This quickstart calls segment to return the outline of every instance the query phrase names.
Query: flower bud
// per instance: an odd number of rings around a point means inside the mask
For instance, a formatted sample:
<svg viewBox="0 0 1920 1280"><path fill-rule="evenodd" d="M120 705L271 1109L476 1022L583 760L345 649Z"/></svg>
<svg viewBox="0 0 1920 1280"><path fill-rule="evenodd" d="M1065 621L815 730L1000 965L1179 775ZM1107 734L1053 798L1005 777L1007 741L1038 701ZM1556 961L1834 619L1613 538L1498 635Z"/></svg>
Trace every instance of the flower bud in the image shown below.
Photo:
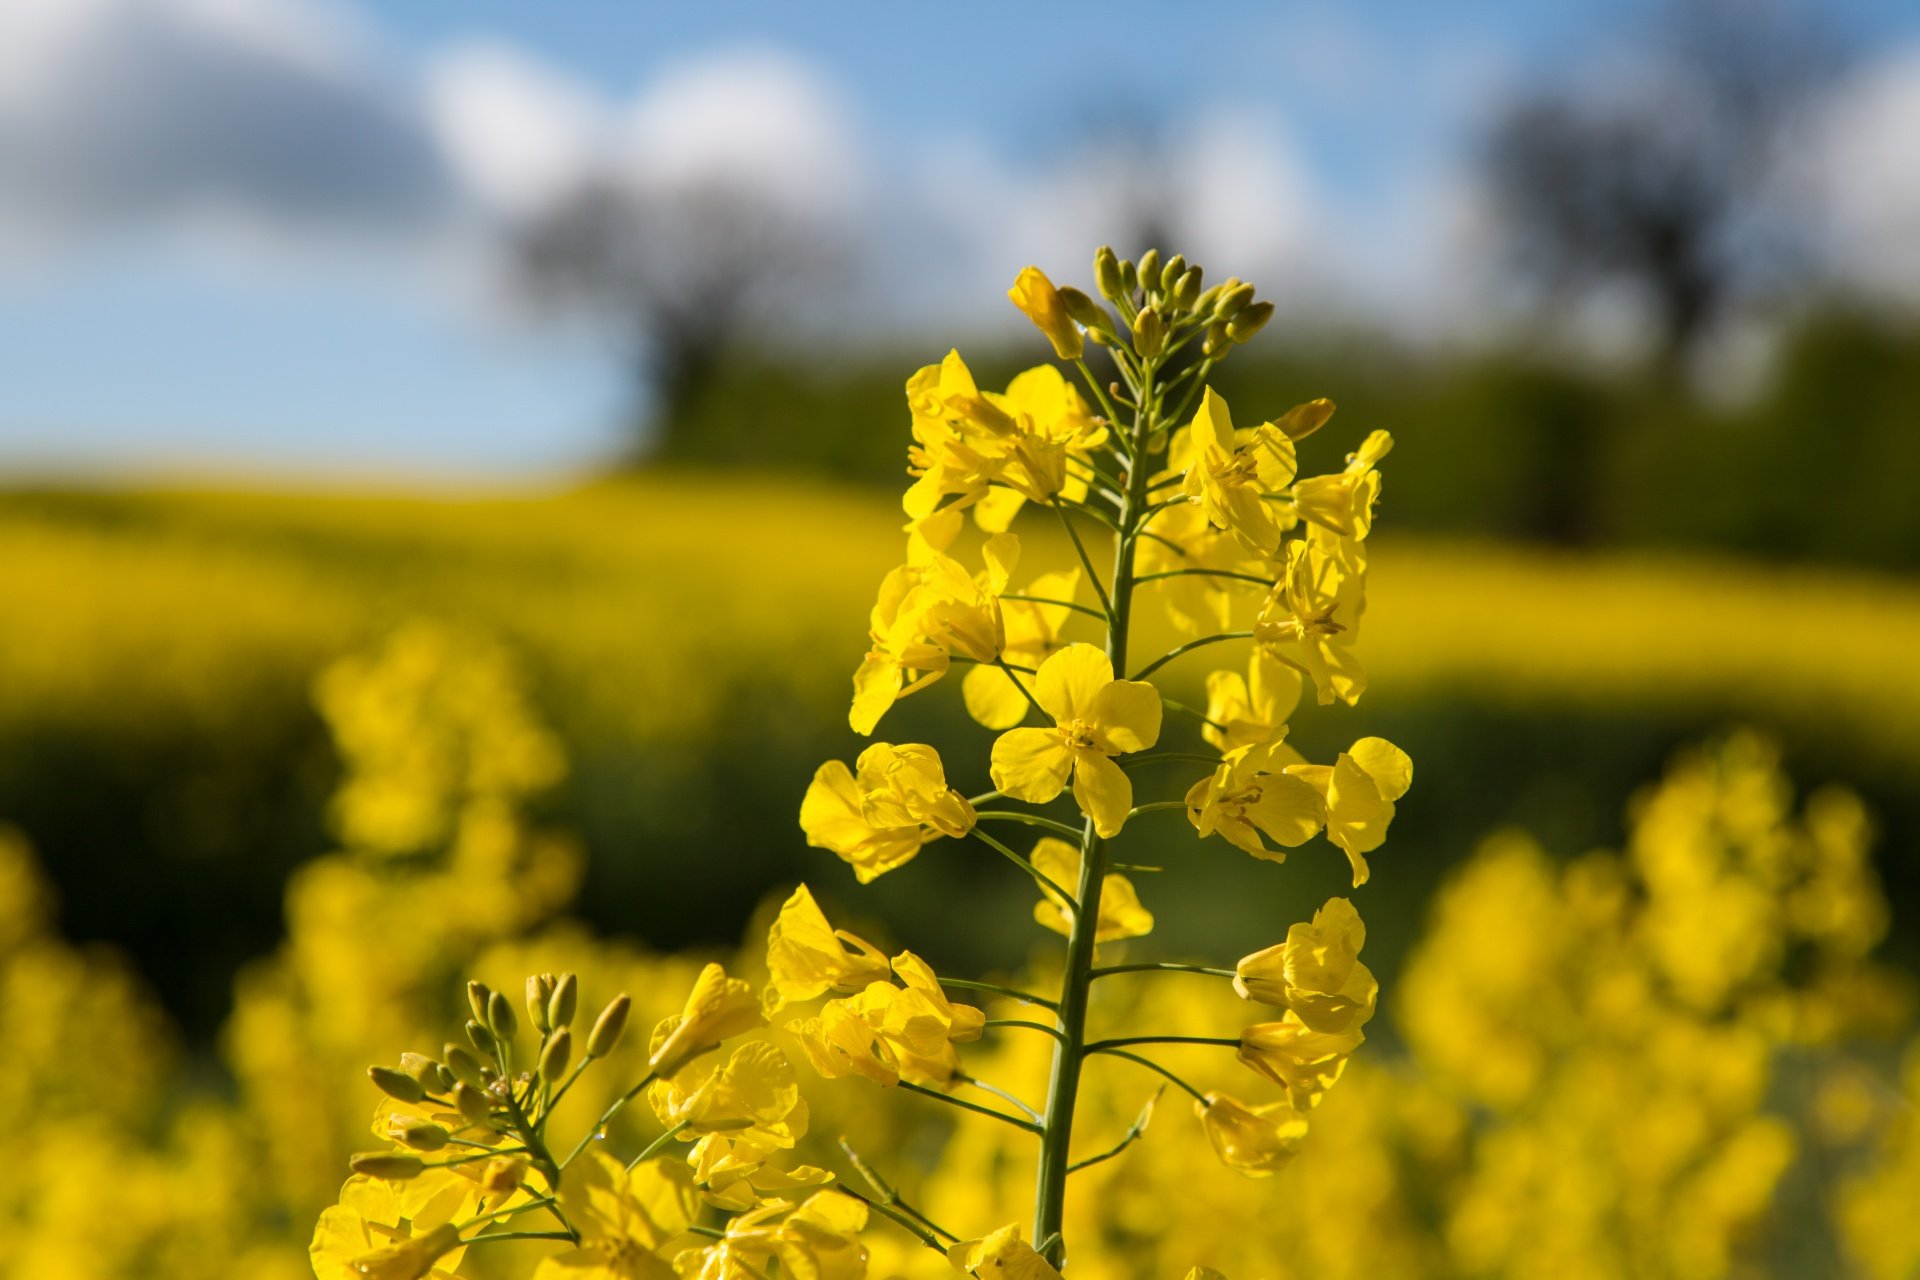
<svg viewBox="0 0 1920 1280"><path fill-rule="evenodd" d="M1162 268L1159 278L1159 287L1162 293L1171 294L1175 285L1188 268L1184 255L1176 254Z"/></svg>
<svg viewBox="0 0 1920 1280"><path fill-rule="evenodd" d="M1228 323L1228 336L1235 344L1244 344L1257 334L1271 318L1274 312L1274 304L1263 301L1250 304Z"/></svg>
<svg viewBox="0 0 1920 1280"><path fill-rule="evenodd" d="M487 1010L491 992L486 985L477 981L469 981L467 985L467 993L474 1020L483 1024L487 1023Z"/></svg>
<svg viewBox="0 0 1920 1280"><path fill-rule="evenodd" d="M1323 397L1295 406L1274 423L1290 439L1297 441L1306 438L1322 427L1334 414L1336 405L1330 400Z"/></svg>
<svg viewBox="0 0 1920 1280"><path fill-rule="evenodd" d="M510 1041L514 1036L517 1029L517 1019L510 1002L502 992L494 992L489 996L486 1024L501 1041Z"/></svg>
<svg viewBox="0 0 1920 1280"><path fill-rule="evenodd" d="M495 1058L497 1047L492 1034L482 1022L470 1020L465 1025L466 1034L476 1050L486 1058Z"/></svg>
<svg viewBox="0 0 1920 1280"><path fill-rule="evenodd" d="M478 1088L485 1087L479 1061L463 1047L448 1043L444 1048L443 1055L449 1073L459 1082Z"/></svg>
<svg viewBox="0 0 1920 1280"><path fill-rule="evenodd" d="M551 1029L548 1009L555 981L551 974L540 974L527 977L525 987L525 1001L529 1019L537 1034L544 1035Z"/></svg>
<svg viewBox="0 0 1920 1280"><path fill-rule="evenodd" d="M410 1118L400 1118L394 1124L394 1139L404 1145L419 1151L431 1152L441 1150L447 1145L450 1135L448 1130L438 1123Z"/></svg>
<svg viewBox="0 0 1920 1280"><path fill-rule="evenodd" d="M1253 301L1255 291L1252 285L1236 281L1232 281L1224 288L1215 305L1214 315L1217 320L1226 321L1233 319L1239 312Z"/></svg>
<svg viewBox="0 0 1920 1280"><path fill-rule="evenodd" d="M1148 292L1157 291L1160 281L1161 259L1158 249L1148 249L1138 260L1137 276L1138 286Z"/></svg>
<svg viewBox="0 0 1920 1280"><path fill-rule="evenodd" d="M1207 316L1213 314L1217 306L1218 301L1228 286L1223 283L1207 287L1191 304L1191 309L1196 315Z"/></svg>
<svg viewBox="0 0 1920 1280"><path fill-rule="evenodd" d="M1074 360L1080 358L1084 349L1084 338L1064 305L1058 291L1043 271L1033 265L1022 270L1008 294L1009 299L1047 336L1059 360Z"/></svg>
<svg viewBox="0 0 1920 1280"><path fill-rule="evenodd" d="M1093 266L1096 286L1101 295L1116 302L1126 290L1119 259L1111 247L1103 245L1096 252Z"/></svg>
<svg viewBox="0 0 1920 1280"><path fill-rule="evenodd" d="M400 1070L418 1081L424 1086L431 1089L437 1084L439 1063L426 1055L410 1052L402 1052L400 1059Z"/></svg>
<svg viewBox="0 0 1920 1280"><path fill-rule="evenodd" d="M425 1097L425 1089L418 1079L401 1071L381 1066L369 1066L368 1076L376 1087L389 1096L405 1103L418 1103Z"/></svg>
<svg viewBox="0 0 1920 1280"><path fill-rule="evenodd" d="M424 1162L417 1156L407 1153L384 1151L354 1154L348 1162L354 1173L389 1181L406 1181L418 1176L425 1170Z"/></svg>
<svg viewBox="0 0 1920 1280"><path fill-rule="evenodd" d="M491 1099L483 1089L462 1082L457 1084L453 1092L453 1101L463 1118L473 1124L483 1123L490 1115L492 1108Z"/></svg>
<svg viewBox="0 0 1920 1280"><path fill-rule="evenodd" d="M1177 309L1184 311L1193 310L1201 292L1202 277L1200 269L1196 267L1185 271L1176 281L1170 295L1172 303Z"/></svg>
<svg viewBox="0 0 1920 1280"><path fill-rule="evenodd" d="M1132 327L1133 346L1136 353L1145 360L1158 357L1164 349L1166 338L1166 326L1158 310L1151 305L1144 308L1136 318Z"/></svg>
<svg viewBox="0 0 1920 1280"><path fill-rule="evenodd" d="M530 1163L525 1156L498 1157L487 1162L483 1168L480 1179L481 1188L490 1196L508 1195L520 1187Z"/></svg>
<svg viewBox="0 0 1920 1280"><path fill-rule="evenodd" d="M598 1058L608 1056L618 1044L625 1030L631 1007L631 997L625 993L621 993L605 1007L592 1028L587 1043L587 1051L590 1056Z"/></svg>
<svg viewBox="0 0 1920 1280"><path fill-rule="evenodd" d="M1217 319L1209 325L1206 336L1203 341L1203 353L1209 356L1222 356L1231 346L1226 323Z"/></svg>
<svg viewBox="0 0 1920 1280"><path fill-rule="evenodd" d="M435 1062L434 1067L434 1081L430 1087L434 1092L449 1093L458 1082L458 1077L442 1063Z"/></svg>
<svg viewBox="0 0 1920 1280"><path fill-rule="evenodd" d="M549 1005L549 1025L556 1028L570 1026L575 1016L577 1005L578 983L574 973L562 973L556 981Z"/></svg>
<svg viewBox="0 0 1920 1280"><path fill-rule="evenodd" d="M542 1051L539 1066L540 1073L549 1083L558 1081L565 1071L571 1055L571 1031L563 1026L550 1035Z"/></svg>
<svg viewBox="0 0 1920 1280"><path fill-rule="evenodd" d="M1123 296L1130 297L1139 284L1139 276L1134 262L1130 260L1123 260L1120 265L1123 286L1122 291Z"/></svg>

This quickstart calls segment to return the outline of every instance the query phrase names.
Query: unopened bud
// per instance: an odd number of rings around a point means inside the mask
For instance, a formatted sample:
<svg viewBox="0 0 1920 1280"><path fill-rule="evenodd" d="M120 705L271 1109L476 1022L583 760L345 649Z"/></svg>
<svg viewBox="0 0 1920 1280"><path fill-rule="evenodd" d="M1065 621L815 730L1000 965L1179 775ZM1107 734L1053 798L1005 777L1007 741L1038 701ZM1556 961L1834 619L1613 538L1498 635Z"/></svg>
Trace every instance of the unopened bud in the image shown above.
<svg viewBox="0 0 1920 1280"><path fill-rule="evenodd" d="M463 1118L473 1124L481 1123L490 1116L492 1108L491 1100L484 1089L463 1082L457 1084L453 1092L453 1101Z"/></svg>
<svg viewBox="0 0 1920 1280"><path fill-rule="evenodd" d="M1334 414L1336 405L1330 400L1323 397L1295 406L1273 424L1290 438L1296 441L1306 438L1322 427Z"/></svg>
<svg viewBox="0 0 1920 1280"><path fill-rule="evenodd" d="M525 999L529 1020L537 1034L544 1035L552 1028L549 1019L549 1003L553 992L555 980L551 974L531 975L526 980Z"/></svg>
<svg viewBox="0 0 1920 1280"><path fill-rule="evenodd" d="M420 1081L404 1072L381 1066L369 1066L367 1075L378 1089L389 1096L405 1103L418 1103L425 1097L425 1090Z"/></svg>
<svg viewBox="0 0 1920 1280"><path fill-rule="evenodd" d="M1239 312L1253 301L1255 291L1252 285L1235 281L1226 287L1219 296L1214 308L1214 318L1223 321L1228 321L1234 318Z"/></svg>
<svg viewBox="0 0 1920 1280"><path fill-rule="evenodd" d="M1226 323L1217 319L1209 325L1206 336L1203 341L1203 353L1209 356L1222 356L1231 345Z"/></svg>
<svg viewBox="0 0 1920 1280"><path fill-rule="evenodd" d="M1139 285L1139 275L1133 260L1122 260L1120 264L1122 279L1122 295L1130 296Z"/></svg>
<svg viewBox="0 0 1920 1280"><path fill-rule="evenodd" d="M1183 311L1193 309L1201 291L1202 278L1200 269L1196 267L1185 271L1176 281L1171 293L1171 300L1174 306Z"/></svg>
<svg viewBox="0 0 1920 1280"><path fill-rule="evenodd" d="M524 1156L497 1157L487 1162L483 1168L480 1179L481 1188L491 1196L510 1194L520 1187L530 1163Z"/></svg>
<svg viewBox="0 0 1920 1280"><path fill-rule="evenodd" d="M449 1044L444 1047L443 1055L447 1069L456 1081L479 1088L484 1086L480 1063L472 1054L458 1045Z"/></svg>
<svg viewBox="0 0 1920 1280"><path fill-rule="evenodd" d="M469 981L467 985L467 993L474 1020L483 1024L487 1023L487 1012L491 991L486 985L477 981Z"/></svg>
<svg viewBox="0 0 1920 1280"><path fill-rule="evenodd" d="M492 992L488 1002L486 1024L501 1041L510 1041L514 1036L517 1029L517 1019L510 1002L502 992Z"/></svg>
<svg viewBox="0 0 1920 1280"><path fill-rule="evenodd" d="M1097 288L1102 295L1112 301L1118 301L1127 289L1119 259L1111 247L1103 245L1096 252L1094 259L1094 277Z"/></svg>
<svg viewBox="0 0 1920 1280"><path fill-rule="evenodd" d="M438 1123L414 1119L400 1119L394 1125L395 1140L408 1147L421 1151L431 1152L441 1150L447 1145L450 1135L448 1130Z"/></svg>
<svg viewBox="0 0 1920 1280"><path fill-rule="evenodd" d="M596 1021L590 1033L587 1044L587 1051L590 1056L600 1058L609 1055L618 1044L625 1030L631 1007L630 995L622 993L607 1005Z"/></svg>
<svg viewBox="0 0 1920 1280"><path fill-rule="evenodd" d="M1137 278L1139 287L1150 292L1157 291L1160 282L1161 259L1158 249L1149 249L1138 259Z"/></svg>
<svg viewBox="0 0 1920 1280"><path fill-rule="evenodd" d="M483 1023L471 1020L465 1024L465 1031L474 1047L482 1055L487 1058L493 1058L497 1051L492 1034Z"/></svg>
<svg viewBox="0 0 1920 1280"><path fill-rule="evenodd" d="M1216 309L1218 300L1227 287L1224 283L1210 286L1195 299L1191 305L1193 312L1201 316L1211 315Z"/></svg>
<svg viewBox="0 0 1920 1280"><path fill-rule="evenodd" d="M1137 316L1132 327L1133 346L1136 353L1143 359L1156 359L1164 350L1166 338L1166 326L1158 310L1152 306L1146 306Z"/></svg>
<svg viewBox="0 0 1920 1280"><path fill-rule="evenodd" d="M571 1031L563 1026L551 1034L542 1050L539 1066L540 1074L549 1082L558 1081L565 1071L571 1055Z"/></svg>
<svg viewBox="0 0 1920 1280"><path fill-rule="evenodd" d="M400 1058L400 1070L430 1089L437 1086L439 1062L425 1055L404 1051Z"/></svg>
<svg viewBox="0 0 1920 1280"><path fill-rule="evenodd" d="M459 1081L451 1070L441 1063L435 1063L435 1079L433 1087L435 1091L445 1093L451 1091Z"/></svg>
<svg viewBox="0 0 1920 1280"><path fill-rule="evenodd" d="M1274 314L1274 305L1270 302L1263 301L1250 304L1228 323L1227 332L1232 341L1237 344L1245 344L1264 327Z"/></svg>
<svg viewBox="0 0 1920 1280"><path fill-rule="evenodd" d="M1183 254L1175 254L1162 268L1159 279L1159 287L1163 293L1172 294L1175 285L1188 268Z"/></svg>
<svg viewBox="0 0 1920 1280"><path fill-rule="evenodd" d="M1111 323L1106 314L1086 293L1072 286L1062 286L1056 290L1064 308L1073 320L1090 329Z"/></svg>
<svg viewBox="0 0 1920 1280"><path fill-rule="evenodd" d="M424 1162L417 1156L405 1153L383 1152L358 1153L350 1157L349 1164L354 1173L389 1181L406 1181L418 1176L425 1170Z"/></svg>
<svg viewBox="0 0 1920 1280"><path fill-rule="evenodd" d="M556 981L549 1005L549 1025L556 1028L570 1026L576 1014L578 987L576 975L572 973L563 973Z"/></svg>

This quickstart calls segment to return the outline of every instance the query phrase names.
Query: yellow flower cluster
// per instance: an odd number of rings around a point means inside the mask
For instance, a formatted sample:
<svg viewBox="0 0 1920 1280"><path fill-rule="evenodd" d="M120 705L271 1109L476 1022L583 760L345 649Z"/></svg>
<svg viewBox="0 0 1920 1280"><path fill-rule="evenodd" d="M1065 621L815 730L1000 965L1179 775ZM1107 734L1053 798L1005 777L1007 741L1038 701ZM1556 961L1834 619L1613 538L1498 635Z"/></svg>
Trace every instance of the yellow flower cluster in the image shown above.
<svg viewBox="0 0 1920 1280"><path fill-rule="evenodd" d="M1285 743L1289 718L1307 681L1321 703L1357 703L1367 683L1357 652L1371 533L1390 436L1374 431L1330 474L1301 476L1297 447L1329 422L1334 406L1320 399L1240 430L1207 375L1273 313L1238 279L1204 288L1200 268L1152 252L1131 263L1102 248L1093 268L1105 306L1029 267L1009 292L1089 393L1052 365L1021 372L1002 392L983 390L957 351L910 377L906 560L884 576L869 616L869 649L854 674L849 726L870 736L895 703L966 666L962 700L973 719L997 734L986 760L991 791L965 795L933 746L881 742L818 769L799 813L808 842L839 855L862 884L901 867L941 836L1000 854L1038 884L1037 920L1067 938L1058 994L1010 993L1050 1013L1050 1020L995 1019L946 997L941 978L909 951L887 961L873 944L831 927L804 885L785 906L770 938L771 1009L832 995L816 1013L786 1024L820 1074L908 1088L992 1117L1038 1141L1031 1238L1014 1226L965 1240L925 1219L926 1243L974 1274L1054 1275L1066 1259L1066 1186L1080 1073L1104 1054L1145 1064L1193 1096L1207 1141L1228 1167L1260 1177L1283 1167L1301 1146L1312 1110L1343 1073L1375 1008L1377 986L1358 956L1365 930L1351 902L1339 899L1234 970L1201 968L1279 1013L1232 1036L1090 1035L1089 998L1095 978L1196 967L1152 963L1099 967L1096 949L1149 934L1154 918L1111 855L1135 816L1161 810L1183 812L1199 838L1216 836L1275 863L1322 832L1348 857L1357 889L1412 778L1411 760L1386 740L1363 737L1329 764L1310 763ZM968 1073L955 1046L1014 1029L1049 1036L1055 1047L1043 1107ZM1244 1067L1278 1088L1269 1102L1200 1090L1138 1050L1188 1042L1235 1048ZM1194 649L1246 641L1248 667L1213 672L1204 711L1167 698L1150 676ZM1015 518L1041 507L1067 534L1078 564L1026 572ZM1134 670L1129 640L1153 612L1194 637ZM1159 765L1199 772L1182 799L1136 803L1135 773ZM984 829L1008 821L1049 832L1023 854ZM1111 534L1111 567L1096 566L1081 530L1094 524ZM1088 345L1106 350L1118 379L1106 386L1087 364ZM960 546L967 514L983 536L975 569ZM1187 718L1180 750L1162 749L1168 713ZM1141 1138L1150 1106L1107 1157ZM1009 995L996 985L946 979L943 984Z"/></svg>

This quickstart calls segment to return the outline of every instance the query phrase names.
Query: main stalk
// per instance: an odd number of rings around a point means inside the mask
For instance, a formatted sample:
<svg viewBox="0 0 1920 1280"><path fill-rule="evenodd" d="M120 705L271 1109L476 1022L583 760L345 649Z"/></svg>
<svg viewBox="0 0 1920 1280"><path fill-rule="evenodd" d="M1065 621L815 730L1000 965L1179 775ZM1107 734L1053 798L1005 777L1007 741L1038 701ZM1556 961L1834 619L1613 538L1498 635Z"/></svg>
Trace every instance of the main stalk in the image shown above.
<svg viewBox="0 0 1920 1280"><path fill-rule="evenodd" d="M1086 1015L1090 992L1101 897L1108 864L1108 842L1098 835L1090 817L1083 825L1081 870L1069 937L1057 1026L1061 1032L1049 1085L1036 1188L1033 1232L1035 1244L1057 1268L1064 1262L1065 1248L1062 1232L1072 1131L1084 1054ZM1106 650L1117 679L1126 679L1137 521L1146 504L1149 470L1146 464L1147 442L1153 429L1153 364L1144 366L1130 441L1128 474L1118 522L1108 596L1111 602Z"/></svg>

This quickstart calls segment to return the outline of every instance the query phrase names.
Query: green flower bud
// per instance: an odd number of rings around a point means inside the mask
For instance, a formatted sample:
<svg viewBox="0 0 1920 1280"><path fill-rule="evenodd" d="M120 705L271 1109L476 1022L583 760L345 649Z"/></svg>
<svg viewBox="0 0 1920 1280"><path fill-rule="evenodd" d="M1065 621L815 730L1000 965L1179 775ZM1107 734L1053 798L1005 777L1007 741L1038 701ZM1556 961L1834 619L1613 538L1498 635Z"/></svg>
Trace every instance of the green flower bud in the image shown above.
<svg viewBox="0 0 1920 1280"><path fill-rule="evenodd" d="M426 1092L420 1081L404 1072L381 1066L369 1066L368 1071L369 1077L376 1087L389 1096L406 1103L417 1103L423 1100Z"/></svg>
<svg viewBox="0 0 1920 1280"><path fill-rule="evenodd" d="M389 1181L407 1181L420 1175L425 1170L424 1162L417 1156L406 1153L384 1151L354 1154L348 1162L354 1173Z"/></svg>
<svg viewBox="0 0 1920 1280"><path fill-rule="evenodd" d="M491 991L486 985L476 981L469 981L467 985L467 993L474 1020L483 1024L487 1023L487 1012Z"/></svg>
<svg viewBox="0 0 1920 1280"><path fill-rule="evenodd" d="M576 975L572 973L565 973L560 975L556 981L549 1005L549 1026L557 1028L570 1026L576 1014L578 986Z"/></svg>
<svg viewBox="0 0 1920 1280"><path fill-rule="evenodd" d="M1253 285L1232 281L1218 298L1214 310L1215 319L1228 322L1253 300L1255 292Z"/></svg>
<svg viewBox="0 0 1920 1280"><path fill-rule="evenodd" d="M457 1084L453 1092L453 1101L460 1113L469 1123L478 1124L484 1122L491 1114L492 1106L490 1098L484 1090L463 1082Z"/></svg>
<svg viewBox="0 0 1920 1280"><path fill-rule="evenodd" d="M1162 268L1159 279L1159 289L1166 294L1172 294L1175 285L1188 268L1184 255L1176 254Z"/></svg>
<svg viewBox="0 0 1920 1280"><path fill-rule="evenodd" d="M517 1029L517 1019L510 1002L502 992L492 992L488 1002L486 1024L502 1042L511 1041Z"/></svg>
<svg viewBox="0 0 1920 1280"><path fill-rule="evenodd" d="M1227 332L1232 341L1237 344L1244 344L1257 334L1266 324L1274 313L1274 304L1263 301L1249 305L1228 323Z"/></svg>
<svg viewBox="0 0 1920 1280"><path fill-rule="evenodd" d="M491 1196L508 1195L519 1188L529 1167L529 1162L525 1156L496 1157L486 1163L481 1174L481 1187Z"/></svg>
<svg viewBox="0 0 1920 1280"><path fill-rule="evenodd" d="M425 1055L409 1052L402 1052L400 1059L400 1070L431 1090L437 1085L439 1062Z"/></svg>
<svg viewBox="0 0 1920 1280"><path fill-rule="evenodd" d="M1203 353L1209 356L1223 356L1225 351L1230 349L1231 343L1226 322L1215 319L1209 326L1203 344Z"/></svg>
<svg viewBox="0 0 1920 1280"><path fill-rule="evenodd" d="M471 1020L465 1024L466 1034L476 1050L486 1058L494 1058L497 1052L497 1046L492 1034L483 1023Z"/></svg>
<svg viewBox="0 0 1920 1280"><path fill-rule="evenodd" d="M567 1067L571 1052L571 1031L563 1026L551 1034L542 1050L539 1066L540 1074L550 1083L559 1081Z"/></svg>
<svg viewBox="0 0 1920 1280"><path fill-rule="evenodd" d="M1094 260L1094 276L1097 289L1104 297L1117 302L1127 290L1119 259L1111 247L1103 245L1096 252Z"/></svg>
<svg viewBox="0 0 1920 1280"><path fill-rule="evenodd" d="M1176 281L1171 291L1171 301L1177 309L1184 311L1193 309L1201 291L1202 278L1200 268L1189 268Z"/></svg>
<svg viewBox="0 0 1920 1280"><path fill-rule="evenodd" d="M451 1091L458 1082L458 1078L444 1064L435 1063L435 1079L431 1088L436 1092L446 1093Z"/></svg>
<svg viewBox="0 0 1920 1280"><path fill-rule="evenodd" d="M1215 311L1218 300L1227 287L1223 282L1209 287L1191 304L1191 310L1197 315L1205 316L1210 315Z"/></svg>
<svg viewBox="0 0 1920 1280"><path fill-rule="evenodd" d="M450 1137L449 1131L442 1125L429 1121L403 1118L395 1122L395 1139L403 1145L419 1151L432 1152L442 1150L447 1144Z"/></svg>
<svg viewBox="0 0 1920 1280"><path fill-rule="evenodd" d="M608 1056L618 1044L625 1029L631 1007L631 998L625 993L621 993L605 1007L592 1028L587 1043L587 1051L590 1056L597 1058Z"/></svg>
<svg viewBox="0 0 1920 1280"><path fill-rule="evenodd" d="M1121 292L1122 296L1131 296L1139 284L1139 276L1135 264L1130 260L1123 260L1120 264L1123 288Z"/></svg>
<svg viewBox="0 0 1920 1280"><path fill-rule="evenodd" d="M551 1028L549 1017L549 1004L556 982L551 974L530 975L525 982L525 1003L530 1023L538 1035L545 1035Z"/></svg>
<svg viewBox="0 0 1920 1280"><path fill-rule="evenodd" d="M1144 359L1154 359L1164 350L1166 338L1166 326L1158 310L1151 305L1142 310L1136 318L1132 328L1133 346L1137 354Z"/></svg>
<svg viewBox="0 0 1920 1280"><path fill-rule="evenodd" d="M1335 405L1331 400L1323 397L1293 407L1274 423L1290 439L1297 441L1306 438L1321 428L1335 413Z"/></svg>
<svg viewBox="0 0 1920 1280"><path fill-rule="evenodd" d="M1145 291L1152 292L1157 291L1160 282L1161 260L1158 249L1150 249L1142 254L1138 262L1137 275L1138 286Z"/></svg>
<svg viewBox="0 0 1920 1280"><path fill-rule="evenodd" d="M443 1056L449 1073L459 1082L478 1088L485 1087L480 1062L464 1048L453 1044L444 1046Z"/></svg>
<svg viewBox="0 0 1920 1280"><path fill-rule="evenodd" d="M1061 286L1056 291L1065 310L1074 321L1090 329L1099 327L1103 322L1110 326L1111 322L1104 311L1085 293L1071 286Z"/></svg>

